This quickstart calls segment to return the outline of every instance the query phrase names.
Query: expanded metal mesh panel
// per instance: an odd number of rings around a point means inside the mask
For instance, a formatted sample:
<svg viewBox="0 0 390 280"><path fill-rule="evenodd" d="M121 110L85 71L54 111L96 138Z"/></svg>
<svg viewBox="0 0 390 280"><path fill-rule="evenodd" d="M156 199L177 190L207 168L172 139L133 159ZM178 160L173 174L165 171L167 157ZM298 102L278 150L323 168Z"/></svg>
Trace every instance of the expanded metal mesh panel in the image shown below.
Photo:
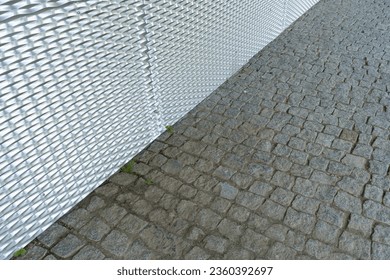
<svg viewBox="0 0 390 280"><path fill-rule="evenodd" d="M150 50L150 58L154 91L161 101L162 124L171 124L181 117L191 109L221 84L224 80L235 72L258 51L277 36L283 30L283 2L270 0L261 1L245 0L223 1L204 0L192 1L162 1L151 1L146 25Z"/></svg>
<svg viewBox="0 0 390 280"><path fill-rule="evenodd" d="M158 135L152 97L148 85L148 65L146 61L146 43L143 28L138 27L142 24L143 13L139 1L100 1L87 1L18 18L0 24L0 77L0 100L1 104L0 141L1 145L0 176L0 250L2 259L34 237L78 202Z"/></svg>
<svg viewBox="0 0 390 280"><path fill-rule="evenodd" d="M9 258L13 251L25 245L83 198L156 137L164 126L175 122L202 100L284 29L286 22L290 23L316 1L233 0L229 1L202 0L198 1L181 0L171 1L102 0L68 1L18 0L8 1L0 0L0 240L0 259Z"/></svg>
<svg viewBox="0 0 390 280"><path fill-rule="evenodd" d="M287 0L286 2L285 15L285 23L286 27L288 26L301 16L304 13L319 1L320 0Z"/></svg>

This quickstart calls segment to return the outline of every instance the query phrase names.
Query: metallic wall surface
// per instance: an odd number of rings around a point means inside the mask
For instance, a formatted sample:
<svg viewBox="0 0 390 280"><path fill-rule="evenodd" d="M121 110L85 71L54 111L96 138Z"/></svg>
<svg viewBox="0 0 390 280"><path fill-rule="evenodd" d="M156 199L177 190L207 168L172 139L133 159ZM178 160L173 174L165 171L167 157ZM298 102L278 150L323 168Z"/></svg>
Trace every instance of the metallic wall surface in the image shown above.
<svg viewBox="0 0 390 280"><path fill-rule="evenodd" d="M102 0L67 1L63 0L0 0L0 259L10 258L13 252L28 243L113 174L161 133L165 126L176 122L221 84L262 48L319 0L229 0L223 1L203 0Z"/></svg>

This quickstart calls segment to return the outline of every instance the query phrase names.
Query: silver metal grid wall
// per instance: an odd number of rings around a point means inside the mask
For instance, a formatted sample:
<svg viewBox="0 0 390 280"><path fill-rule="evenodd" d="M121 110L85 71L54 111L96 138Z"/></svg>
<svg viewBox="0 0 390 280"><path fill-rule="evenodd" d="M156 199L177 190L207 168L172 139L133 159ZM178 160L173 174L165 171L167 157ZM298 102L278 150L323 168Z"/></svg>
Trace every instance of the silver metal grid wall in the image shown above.
<svg viewBox="0 0 390 280"><path fill-rule="evenodd" d="M87 195L160 134L165 125L173 124L196 105L318 0L230 0L222 1L202 0L198 1L182 0L93 0L75 1L53 0L0 0L0 244L0 259L9 258L15 250L25 245Z"/></svg>

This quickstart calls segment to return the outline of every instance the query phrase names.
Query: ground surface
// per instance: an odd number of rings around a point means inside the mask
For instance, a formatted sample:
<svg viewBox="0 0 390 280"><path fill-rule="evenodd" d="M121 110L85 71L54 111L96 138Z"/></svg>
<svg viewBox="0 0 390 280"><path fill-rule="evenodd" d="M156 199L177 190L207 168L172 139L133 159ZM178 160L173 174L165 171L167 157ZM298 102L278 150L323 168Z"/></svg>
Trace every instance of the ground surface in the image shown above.
<svg viewBox="0 0 390 280"><path fill-rule="evenodd" d="M273 42L251 59L249 63L174 127L174 134L165 133L136 158L138 163L133 169L134 174L120 173L116 174L28 246L27 259L288 259L390 259L390 181L389 177L390 149L389 131L390 121L390 3L383 1L323 0Z"/></svg>

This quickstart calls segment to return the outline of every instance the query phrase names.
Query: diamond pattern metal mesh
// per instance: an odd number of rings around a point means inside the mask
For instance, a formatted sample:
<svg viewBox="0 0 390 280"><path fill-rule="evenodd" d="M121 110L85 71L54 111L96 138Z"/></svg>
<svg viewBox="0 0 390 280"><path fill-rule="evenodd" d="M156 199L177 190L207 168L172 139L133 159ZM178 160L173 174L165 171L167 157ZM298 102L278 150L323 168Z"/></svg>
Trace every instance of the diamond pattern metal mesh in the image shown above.
<svg viewBox="0 0 390 280"><path fill-rule="evenodd" d="M0 240L0 259L9 258L14 251L29 242L110 176L161 133L163 126L174 123L209 94L286 27L317 1L310 0L275 1L271 0L192 1L188 0L167 1L103 0L69 1L18 0L14 1L0 0Z"/></svg>

